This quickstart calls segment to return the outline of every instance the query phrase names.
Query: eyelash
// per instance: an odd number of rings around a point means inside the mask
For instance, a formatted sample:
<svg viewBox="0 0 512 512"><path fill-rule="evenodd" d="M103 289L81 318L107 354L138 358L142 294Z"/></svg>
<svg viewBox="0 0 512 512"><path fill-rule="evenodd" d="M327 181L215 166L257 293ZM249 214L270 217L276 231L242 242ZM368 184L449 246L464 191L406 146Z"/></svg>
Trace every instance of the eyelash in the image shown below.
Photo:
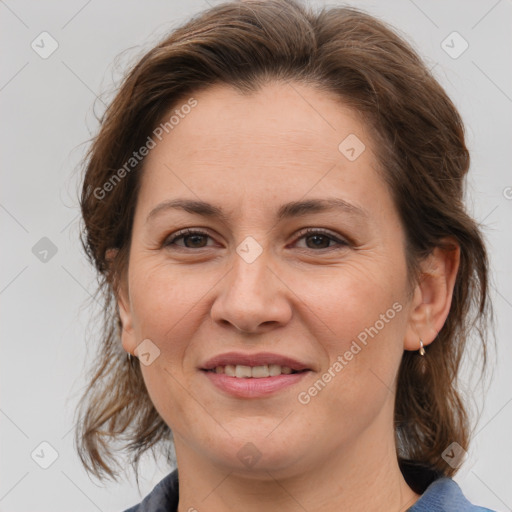
<svg viewBox="0 0 512 512"><path fill-rule="evenodd" d="M317 228L305 228L297 234L298 240L307 236L320 235L328 238L336 243L339 247L332 247L322 248L317 250L309 248L304 248L302 249L311 250L317 252L343 248L349 246L350 243L335 236L331 233L325 230ZM187 228L177 232L164 240L163 247L169 247L175 244L176 240L186 238L186 237L195 235L211 237L207 232L195 229ZM193 250L195 249L182 246L175 246L185 250ZM199 247L198 250L208 248L208 247Z"/></svg>

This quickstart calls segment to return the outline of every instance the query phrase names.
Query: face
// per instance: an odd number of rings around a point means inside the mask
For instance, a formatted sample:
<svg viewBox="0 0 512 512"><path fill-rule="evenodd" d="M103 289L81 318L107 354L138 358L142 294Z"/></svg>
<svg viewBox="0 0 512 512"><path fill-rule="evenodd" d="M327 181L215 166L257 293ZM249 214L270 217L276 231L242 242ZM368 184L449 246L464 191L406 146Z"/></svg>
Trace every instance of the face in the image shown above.
<svg viewBox="0 0 512 512"><path fill-rule="evenodd" d="M275 83L245 97L228 86L216 86L193 96L198 104L151 150L146 160L134 220L127 279L119 302L123 328L123 347L132 354L140 344L141 371L152 402L174 434L178 460L193 456L224 470L289 474L357 452L361 458L384 438L393 437L394 382L410 327L410 296L407 282L403 230L389 191L381 177L369 132L355 113L333 98L308 86Z"/></svg>

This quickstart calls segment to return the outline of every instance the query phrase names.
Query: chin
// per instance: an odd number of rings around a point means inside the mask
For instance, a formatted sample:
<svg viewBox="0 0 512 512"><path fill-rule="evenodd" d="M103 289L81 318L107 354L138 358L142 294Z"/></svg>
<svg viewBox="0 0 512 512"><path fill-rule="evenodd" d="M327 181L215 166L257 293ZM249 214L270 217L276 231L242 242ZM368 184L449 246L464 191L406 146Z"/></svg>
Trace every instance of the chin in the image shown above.
<svg viewBox="0 0 512 512"><path fill-rule="evenodd" d="M244 426L239 424L236 431L229 429L230 425L226 425L226 429L233 434L232 438L224 432L223 438L214 444L214 450L212 454L212 444L204 448L209 451L217 466L224 471L257 479L268 480L269 475L291 476L295 473L300 472L300 468L304 461L310 438L305 431L303 436L279 425L279 420L267 421Z"/></svg>

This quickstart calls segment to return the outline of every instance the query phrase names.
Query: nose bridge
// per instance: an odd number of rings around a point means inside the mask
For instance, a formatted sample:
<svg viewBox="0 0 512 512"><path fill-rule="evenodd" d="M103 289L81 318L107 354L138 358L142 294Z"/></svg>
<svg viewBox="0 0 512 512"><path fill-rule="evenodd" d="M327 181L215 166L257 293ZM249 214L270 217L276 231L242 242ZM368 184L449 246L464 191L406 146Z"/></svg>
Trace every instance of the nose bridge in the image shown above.
<svg viewBox="0 0 512 512"><path fill-rule="evenodd" d="M246 295L251 298L260 297L264 294L264 285L268 278L269 271L267 267L269 260L268 249L264 252L262 247L258 250L251 241L246 242L244 241L237 247L236 252L233 258L233 266L230 277L230 291L235 291L238 296L242 297Z"/></svg>

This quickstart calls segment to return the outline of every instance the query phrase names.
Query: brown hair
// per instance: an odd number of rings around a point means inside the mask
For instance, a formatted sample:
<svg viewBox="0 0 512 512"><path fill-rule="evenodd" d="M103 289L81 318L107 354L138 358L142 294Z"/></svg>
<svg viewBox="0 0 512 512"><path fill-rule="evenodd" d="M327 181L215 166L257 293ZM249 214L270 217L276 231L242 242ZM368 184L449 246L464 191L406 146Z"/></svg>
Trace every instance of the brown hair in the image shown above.
<svg viewBox="0 0 512 512"><path fill-rule="evenodd" d="M470 434L468 415L457 388L458 369L470 334L474 328L481 346L483 369L486 361L487 325L493 314L488 299L488 260L480 229L463 208L463 184L470 164L461 117L448 97L412 48L386 25L367 14L351 8L324 8L317 14L293 0L252 0L220 4L194 17L151 50L131 69L101 120L101 128L88 153L80 203L84 224L81 242L99 274L99 293L104 295L104 318L101 343L91 368L90 381L80 401L75 439L84 467L101 479L104 474L116 479L114 441L132 455L131 462L137 475L140 456L148 449L164 448L169 462L172 458L172 433L153 406L143 381L138 361L130 362L120 343L120 321L114 297L127 268L132 225L143 159L105 192L103 187L144 143L166 113L182 99L214 84L229 84L245 94L255 91L270 80L303 82L335 96L361 114L374 135L377 153L405 231L407 263L411 283L421 278L418 264L437 246L445 246L446 237L451 236L460 247L460 264L449 315L436 340L427 347L424 360L416 352L404 351L398 377L395 410L397 456L400 461L418 461L450 476L457 472L440 455L454 440L467 450ZM106 257L110 248L119 249L112 261Z"/></svg>

